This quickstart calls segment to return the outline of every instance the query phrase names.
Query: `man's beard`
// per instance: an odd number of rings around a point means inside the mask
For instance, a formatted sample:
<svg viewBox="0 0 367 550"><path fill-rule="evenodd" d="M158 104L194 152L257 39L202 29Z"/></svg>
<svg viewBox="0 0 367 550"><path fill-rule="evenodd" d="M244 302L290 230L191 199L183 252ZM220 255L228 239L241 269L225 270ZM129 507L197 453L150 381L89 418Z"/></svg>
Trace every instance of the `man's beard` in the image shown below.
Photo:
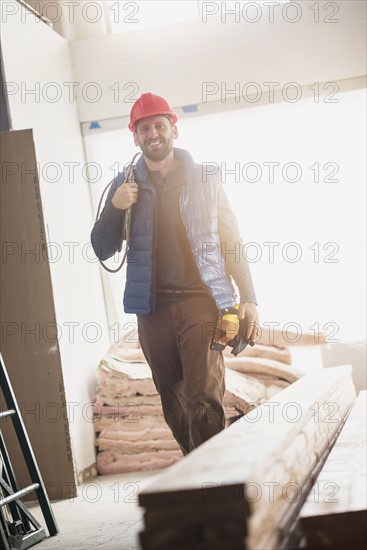
<svg viewBox="0 0 367 550"><path fill-rule="evenodd" d="M161 137L157 138L160 142L160 146L156 148L149 146L149 143L156 141L153 139L144 141L144 144L139 143L140 148L144 156L153 162L159 162L163 160L169 156L173 148L173 142L172 138L168 139Z"/></svg>

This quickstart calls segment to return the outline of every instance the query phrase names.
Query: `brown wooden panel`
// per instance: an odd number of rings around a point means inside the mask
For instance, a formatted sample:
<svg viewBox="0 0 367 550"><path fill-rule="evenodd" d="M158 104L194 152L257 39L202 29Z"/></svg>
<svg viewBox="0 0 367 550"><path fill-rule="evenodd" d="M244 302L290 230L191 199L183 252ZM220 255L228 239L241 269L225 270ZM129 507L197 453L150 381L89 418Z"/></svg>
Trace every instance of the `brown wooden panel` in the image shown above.
<svg viewBox="0 0 367 550"><path fill-rule="evenodd" d="M301 524L307 539L307 548L352 548L367 547L367 451L366 447L367 431L367 391L361 391L359 396L328 458L319 475L306 503L301 512Z"/></svg>
<svg viewBox="0 0 367 550"><path fill-rule="evenodd" d="M51 499L73 497L76 491L60 355L43 217L32 130L1 132L1 309L1 350L45 484ZM10 419L5 419L1 424L16 473L19 485L23 486L29 482L28 474L10 423ZM6 408L1 394L0 409Z"/></svg>

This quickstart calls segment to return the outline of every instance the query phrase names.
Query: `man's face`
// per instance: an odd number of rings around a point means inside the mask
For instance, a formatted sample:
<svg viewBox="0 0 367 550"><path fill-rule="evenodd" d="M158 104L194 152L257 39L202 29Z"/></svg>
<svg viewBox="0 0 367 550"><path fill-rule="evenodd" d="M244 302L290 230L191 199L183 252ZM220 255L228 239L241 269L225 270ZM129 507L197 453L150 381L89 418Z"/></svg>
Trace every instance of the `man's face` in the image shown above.
<svg viewBox="0 0 367 550"><path fill-rule="evenodd" d="M136 124L136 132L134 132L134 144L139 146L143 154L150 160L154 162L160 162L169 156L173 148L173 141L177 138L178 134L177 127L170 122L167 117L160 115L155 115L139 120Z"/></svg>

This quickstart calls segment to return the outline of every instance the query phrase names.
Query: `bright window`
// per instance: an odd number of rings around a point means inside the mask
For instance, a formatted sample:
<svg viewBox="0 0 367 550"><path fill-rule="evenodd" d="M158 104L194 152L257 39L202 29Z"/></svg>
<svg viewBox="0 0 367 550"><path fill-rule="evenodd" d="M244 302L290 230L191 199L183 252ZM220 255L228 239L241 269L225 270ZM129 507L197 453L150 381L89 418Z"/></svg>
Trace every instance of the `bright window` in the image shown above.
<svg viewBox="0 0 367 550"><path fill-rule="evenodd" d="M225 1L187 0L140 0L136 1L116 0L108 0L107 16L109 20L111 32L117 33L152 28L186 21L199 20L206 23L213 22L220 20L225 21L238 20L239 23L242 19L252 22L264 17L270 17L270 13L278 13L282 8L282 4L287 4L289 0ZM273 8L270 4L275 4Z"/></svg>
<svg viewBox="0 0 367 550"><path fill-rule="evenodd" d="M171 1L153 0L134 1L116 0L109 0L108 13L112 32L117 33L161 26L185 21L198 19L200 15L199 4L196 0L177 0Z"/></svg>
<svg viewBox="0 0 367 550"><path fill-rule="evenodd" d="M305 98L297 103L281 103L188 118L178 118L179 137L174 146L189 150L196 162L209 163L208 172L221 169L224 188L231 202L244 240L257 294L262 323L279 323L278 329L293 321L305 331L320 330L337 341L363 339L365 334L365 215L365 116L366 90L354 90L339 94L339 101L331 105ZM103 178L91 187L95 205L102 190L116 172L117 163L122 166L129 161L137 150L129 130L122 128L118 130L87 135L85 139L88 161L99 163L103 169ZM116 316L123 324L129 321L121 315L124 274L120 276L108 275ZM116 266L111 258L109 265Z"/></svg>

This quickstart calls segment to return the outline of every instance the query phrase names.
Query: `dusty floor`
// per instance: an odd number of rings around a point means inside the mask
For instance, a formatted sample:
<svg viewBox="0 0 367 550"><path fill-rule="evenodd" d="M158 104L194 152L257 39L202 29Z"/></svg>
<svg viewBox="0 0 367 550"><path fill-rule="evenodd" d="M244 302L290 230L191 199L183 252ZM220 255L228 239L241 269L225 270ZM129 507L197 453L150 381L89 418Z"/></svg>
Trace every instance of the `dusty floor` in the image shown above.
<svg viewBox="0 0 367 550"><path fill-rule="evenodd" d="M138 505L137 493L149 483L158 472L154 471L112 475L108 476L100 476L78 487L78 497L53 503L52 507L59 529L59 535L45 539L33 547L38 550L58 549L63 550L84 550L92 548L107 550L136 550L140 548L138 535L143 527L142 518L143 510ZM39 507L30 507L30 511L43 526L45 523Z"/></svg>

